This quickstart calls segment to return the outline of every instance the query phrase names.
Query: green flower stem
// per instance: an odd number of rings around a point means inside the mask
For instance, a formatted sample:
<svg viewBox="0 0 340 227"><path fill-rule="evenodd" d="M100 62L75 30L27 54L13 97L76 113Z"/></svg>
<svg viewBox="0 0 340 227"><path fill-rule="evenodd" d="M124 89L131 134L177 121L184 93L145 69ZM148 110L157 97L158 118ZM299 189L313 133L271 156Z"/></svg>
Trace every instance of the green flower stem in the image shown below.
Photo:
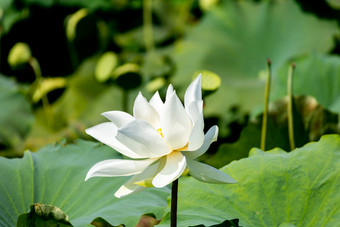
<svg viewBox="0 0 340 227"><path fill-rule="evenodd" d="M288 127L289 141L291 150L294 150L295 148L293 121L293 97L292 93L293 87L293 76L295 67L295 63L292 63L289 69L288 73L287 90L288 98L287 107Z"/></svg>
<svg viewBox="0 0 340 227"><path fill-rule="evenodd" d="M267 75L265 91L265 95L264 110L262 122L261 139L261 143L260 147L263 151L265 150L266 140L267 123L268 113L268 107L270 90L271 74L271 61L269 58L267 61Z"/></svg>
<svg viewBox="0 0 340 227"><path fill-rule="evenodd" d="M36 58L32 57L31 57L28 62L31 66L34 72L36 79L38 88L40 88L43 79L40 66L39 63ZM49 102L46 94L45 93L42 97L42 101L43 109L45 114L46 120L47 118L47 123L50 128L52 128L53 122L53 116L51 111Z"/></svg>
<svg viewBox="0 0 340 227"><path fill-rule="evenodd" d="M146 50L147 52L151 52L155 49L154 44L153 35L152 16L152 0L143 0L143 25L144 39Z"/></svg>
<svg viewBox="0 0 340 227"><path fill-rule="evenodd" d="M178 179L172 182L171 206L171 213L170 226L173 227L177 227L177 210L178 186Z"/></svg>

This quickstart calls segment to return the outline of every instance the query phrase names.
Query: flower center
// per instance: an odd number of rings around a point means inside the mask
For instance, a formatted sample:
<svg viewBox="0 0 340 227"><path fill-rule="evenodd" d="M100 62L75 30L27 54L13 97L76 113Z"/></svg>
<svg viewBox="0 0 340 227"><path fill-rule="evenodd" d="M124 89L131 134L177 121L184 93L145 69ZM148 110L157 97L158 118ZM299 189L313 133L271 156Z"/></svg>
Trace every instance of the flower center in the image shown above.
<svg viewBox="0 0 340 227"><path fill-rule="evenodd" d="M173 151L173 152L178 151L184 151L188 149L188 142L185 146L179 149Z"/></svg>
<svg viewBox="0 0 340 227"><path fill-rule="evenodd" d="M180 151L184 151L188 149L188 142L185 146L179 149L173 150L172 152ZM162 137L164 140L163 132L162 134L162 129L160 128L158 129L157 130L157 131Z"/></svg>

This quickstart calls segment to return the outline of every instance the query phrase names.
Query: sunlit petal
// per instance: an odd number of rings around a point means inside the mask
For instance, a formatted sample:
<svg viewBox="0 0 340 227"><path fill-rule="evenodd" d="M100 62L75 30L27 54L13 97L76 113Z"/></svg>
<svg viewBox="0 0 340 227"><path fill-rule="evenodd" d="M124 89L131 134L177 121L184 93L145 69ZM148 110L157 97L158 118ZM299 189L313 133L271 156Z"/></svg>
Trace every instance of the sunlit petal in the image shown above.
<svg viewBox="0 0 340 227"><path fill-rule="evenodd" d="M192 158L190 159L194 159L200 156L205 153L208 149L211 143L215 141L216 141L218 133L218 128L215 124L215 126L212 126L205 135L204 137L204 141L201 147L198 149L194 151L186 151L185 154L186 156Z"/></svg>
<svg viewBox="0 0 340 227"><path fill-rule="evenodd" d="M189 139L188 148L187 150L192 151L199 149L202 145L204 141L204 130L203 132L204 126L203 114L202 110L203 106L203 101L195 101L190 104L190 106L188 110L190 116L194 124L194 126L191 132Z"/></svg>
<svg viewBox="0 0 340 227"><path fill-rule="evenodd" d="M170 84L168 87L166 94L166 99L164 100L168 100L175 92L173 86Z"/></svg>
<svg viewBox="0 0 340 227"><path fill-rule="evenodd" d="M120 198L133 193L139 192L145 189L146 188L135 184L131 184L131 183L129 184L125 184L120 187L115 193L114 195L118 198Z"/></svg>
<svg viewBox="0 0 340 227"><path fill-rule="evenodd" d="M146 183L146 180L147 181L151 183L153 178L164 166L166 159L165 157L159 159L151 165L149 166L141 173L132 177L127 183L132 183L146 187L150 187L149 183Z"/></svg>
<svg viewBox="0 0 340 227"><path fill-rule="evenodd" d="M142 172L144 170L150 165L157 160L153 159L137 160L112 159L109 160L105 160L97 163L89 170L85 179L85 181L93 177L107 177L124 176L128 176L138 174Z"/></svg>
<svg viewBox="0 0 340 227"><path fill-rule="evenodd" d="M179 99L175 93L167 99L164 105L163 112L161 116L161 128L165 139L170 146L174 150L179 149L187 145L192 128L192 122Z"/></svg>
<svg viewBox="0 0 340 227"><path fill-rule="evenodd" d="M187 106L186 109L186 110L190 117L194 123L198 120L203 121L203 101L201 100L197 101L193 101L188 108Z"/></svg>
<svg viewBox="0 0 340 227"><path fill-rule="evenodd" d="M201 73L200 75L196 77L194 81L189 85L185 93L184 100L185 107L188 108L192 102L202 100L201 83Z"/></svg>
<svg viewBox="0 0 340 227"><path fill-rule="evenodd" d="M185 169L186 165L186 160L185 156L183 156L181 152L172 152L172 153L166 156L166 162L164 166L161 170L154 178L152 182L152 184L156 187L160 188L165 186L172 182L181 176L181 175Z"/></svg>
<svg viewBox="0 0 340 227"><path fill-rule="evenodd" d="M159 115L157 111L145 98L140 92L135 100L133 111L134 117L137 119L145 120L146 121L150 124L156 129L160 128L159 127L160 119Z"/></svg>
<svg viewBox="0 0 340 227"><path fill-rule="evenodd" d="M149 158L160 157L167 154L171 152L170 148L165 142L165 141L155 128L153 128L150 124L145 121L141 120L134 120L118 130L116 138L119 141L130 149L136 152L142 156L148 156Z"/></svg>
<svg viewBox="0 0 340 227"><path fill-rule="evenodd" d="M164 104L161 98L160 97L158 90L152 97L149 102L157 111L160 115L161 114L163 107Z"/></svg>
<svg viewBox="0 0 340 227"><path fill-rule="evenodd" d="M92 127L85 130L87 134L88 134L96 139L101 142L111 147L120 153L131 158L146 158L150 157L146 155L141 155L138 151L132 150L131 150L123 144L119 142L116 138L116 137L118 130L117 126L114 123L110 122L106 122Z"/></svg>
<svg viewBox="0 0 340 227"><path fill-rule="evenodd" d="M134 117L127 113L122 111L110 111L102 113L102 115L111 121L119 128L133 120L134 120Z"/></svg>
<svg viewBox="0 0 340 227"><path fill-rule="evenodd" d="M127 181L124 185L119 188L115 194L115 196L119 198L130 194L133 193L138 192L146 188L144 187L139 185L138 183L144 181L145 181L151 178L156 174L159 169L161 161L156 161L149 166L142 172L134 176Z"/></svg>
<svg viewBox="0 0 340 227"><path fill-rule="evenodd" d="M191 158L187 158L187 166L189 169L189 174L198 180L209 183L223 184L226 183L237 183L233 178L226 174L213 167L210 166L190 159Z"/></svg>

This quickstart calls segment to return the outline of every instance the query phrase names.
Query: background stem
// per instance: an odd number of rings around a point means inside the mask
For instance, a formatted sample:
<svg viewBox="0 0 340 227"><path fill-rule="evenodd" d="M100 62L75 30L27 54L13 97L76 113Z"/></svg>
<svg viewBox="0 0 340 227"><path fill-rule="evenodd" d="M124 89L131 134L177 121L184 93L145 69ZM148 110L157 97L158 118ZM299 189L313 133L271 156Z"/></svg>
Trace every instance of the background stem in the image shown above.
<svg viewBox="0 0 340 227"><path fill-rule="evenodd" d="M144 35L144 39L146 50L147 52L151 52L155 49L154 45L153 34L152 13L152 0L144 0L143 3L143 25Z"/></svg>
<svg viewBox="0 0 340 227"><path fill-rule="evenodd" d="M290 146L291 150L294 150L295 148L294 134L293 119L293 96L292 92L293 88L293 75L295 67L295 65L296 64L292 63L290 68L289 68L287 85L288 101L287 109L288 125L288 130Z"/></svg>
<svg viewBox="0 0 340 227"><path fill-rule="evenodd" d="M262 122L261 137L261 142L260 149L264 151L265 151L266 140L267 122L268 109L269 97L270 90L271 74L271 62L268 58L267 63L267 75L265 91L265 95L264 110Z"/></svg>
<svg viewBox="0 0 340 227"><path fill-rule="evenodd" d="M170 226L173 227L177 227L177 206L178 188L178 179L172 182L171 206L171 217Z"/></svg>
<svg viewBox="0 0 340 227"><path fill-rule="evenodd" d="M41 99L42 101L42 105L43 109L47 122L48 127L51 129L53 129L54 125L53 118L53 114L51 111L50 105L48 99L47 94L43 94ZM31 66L34 72L36 78L38 89L40 89L42 85L43 79L43 77L41 71L40 65L36 58L32 57L31 57L28 62Z"/></svg>

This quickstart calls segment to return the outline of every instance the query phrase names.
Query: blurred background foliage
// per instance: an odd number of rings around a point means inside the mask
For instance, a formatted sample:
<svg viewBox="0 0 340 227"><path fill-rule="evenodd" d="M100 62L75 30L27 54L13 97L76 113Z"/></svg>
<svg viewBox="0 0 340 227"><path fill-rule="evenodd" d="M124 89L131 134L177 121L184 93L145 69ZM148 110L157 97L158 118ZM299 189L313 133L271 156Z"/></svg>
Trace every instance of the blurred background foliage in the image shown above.
<svg viewBox="0 0 340 227"><path fill-rule="evenodd" d="M204 91L206 128L218 123L220 130L220 139L203 158L205 162L221 167L233 160L247 157L251 147L259 147L266 72L266 59L272 59L272 80L267 149L278 147L289 150L285 102L288 65L293 61L297 64L294 81L295 106L294 113L297 146L303 146L306 142L319 139L323 134L340 132L339 120L340 108L340 48L339 35L340 3L336 0L311 2L306 0L239 1L233 0L82 0L0 0L0 155L8 157L20 157L26 149L35 151L47 144L65 139L70 142L79 138L90 139L83 130L106 120L99 114L109 110L123 110L131 113L134 99L140 90L148 99L158 89L163 96L167 87L171 82L181 97L191 80L199 73L203 73L202 87Z"/></svg>

